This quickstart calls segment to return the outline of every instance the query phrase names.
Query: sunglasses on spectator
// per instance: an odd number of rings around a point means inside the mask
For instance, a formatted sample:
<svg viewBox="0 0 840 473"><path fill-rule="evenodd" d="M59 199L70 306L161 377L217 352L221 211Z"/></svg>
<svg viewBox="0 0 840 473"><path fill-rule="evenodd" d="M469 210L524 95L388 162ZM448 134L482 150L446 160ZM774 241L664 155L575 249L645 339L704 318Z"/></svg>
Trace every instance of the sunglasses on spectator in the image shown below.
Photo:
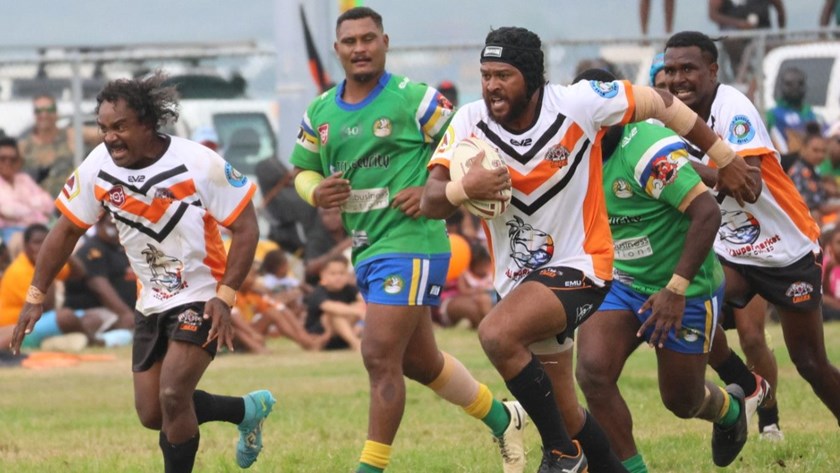
<svg viewBox="0 0 840 473"><path fill-rule="evenodd" d="M34 112L35 114L48 113L54 113L58 110L57 109L56 105L50 105L52 106L36 107L34 108Z"/></svg>

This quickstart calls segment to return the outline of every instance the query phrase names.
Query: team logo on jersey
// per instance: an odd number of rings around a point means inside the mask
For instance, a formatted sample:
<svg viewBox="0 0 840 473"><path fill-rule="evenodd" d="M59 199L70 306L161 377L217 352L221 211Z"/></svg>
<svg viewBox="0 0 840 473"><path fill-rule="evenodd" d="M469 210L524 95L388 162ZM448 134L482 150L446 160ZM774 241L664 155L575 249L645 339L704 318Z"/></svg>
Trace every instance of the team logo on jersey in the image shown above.
<svg viewBox="0 0 840 473"><path fill-rule="evenodd" d="M761 229L759 221L751 214L743 210L729 211L721 209L722 221L719 230L719 238L724 241L735 244L742 245L746 245L754 243L758 239Z"/></svg>
<svg viewBox="0 0 840 473"><path fill-rule="evenodd" d="M798 281L791 284L788 288L785 293L787 297L791 298L794 303L806 302L811 299L811 294L814 290L814 287L809 283L801 281Z"/></svg>
<svg viewBox="0 0 840 473"><path fill-rule="evenodd" d="M352 248L360 248L369 245L369 237L366 231L361 230L357 230L353 229L351 237L352 241Z"/></svg>
<svg viewBox="0 0 840 473"><path fill-rule="evenodd" d="M547 151L543 159L549 162L551 166L555 168L560 169L568 165L568 159L571 152L564 146L560 144L551 148Z"/></svg>
<svg viewBox="0 0 840 473"><path fill-rule="evenodd" d="M616 197L623 199L631 198L633 195L632 189L629 183L625 179L617 178L612 184L612 191Z"/></svg>
<svg viewBox="0 0 840 473"><path fill-rule="evenodd" d="M125 203L126 199L125 191L122 186L117 185L111 188L108 192L109 201L116 207L121 207Z"/></svg>
<svg viewBox="0 0 840 473"><path fill-rule="evenodd" d="M531 225L526 223L517 215L506 223L508 227L510 256L517 267L516 269L510 268L506 271L506 276L514 280L518 280L524 277L534 270L546 264L552 259L554 252L554 245L553 238L546 232L535 228Z"/></svg>
<svg viewBox="0 0 840 473"><path fill-rule="evenodd" d="M452 145L454 141L454 137L455 133L454 129L450 126L448 126L441 140L436 149L435 154L442 154L447 152Z"/></svg>
<svg viewBox="0 0 840 473"><path fill-rule="evenodd" d="M390 119L386 117L378 118L374 123L373 130L373 134L378 137L383 138L391 135L392 131L392 123Z"/></svg>
<svg viewBox="0 0 840 473"><path fill-rule="evenodd" d="M229 163L225 163L225 175L228 182L231 185L238 188L244 186L248 181L247 177L242 174L238 171Z"/></svg>
<svg viewBox="0 0 840 473"><path fill-rule="evenodd" d="M76 197L80 192L79 179L78 174L78 170L75 170L71 176L67 180L65 184L62 189L62 193L68 201L69 201Z"/></svg>
<svg viewBox="0 0 840 473"><path fill-rule="evenodd" d="M164 300L168 299L187 286L182 276L184 265L182 261L175 257L166 255L159 249L151 244L147 243L147 248L141 252L150 270L152 276L150 281L153 285L153 290L157 299Z"/></svg>
<svg viewBox="0 0 840 473"><path fill-rule="evenodd" d="M400 275L391 275L386 277L383 285L383 289L385 293L393 295L397 294L401 292L405 286L405 283L403 279Z"/></svg>
<svg viewBox="0 0 840 473"><path fill-rule="evenodd" d="M172 191L168 188L162 187L164 188L155 188L154 199L161 200L165 202L172 202L175 197Z"/></svg>
<svg viewBox="0 0 840 473"><path fill-rule="evenodd" d="M329 134L329 124L323 124L318 127L318 129L320 140L322 145L326 145L328 140Z"/></svg>
<svg viewBox="0 0 840 473"><path fill-rule="evenodd" d="M755 137L755 129L746 115L736 115L733 119L729 127L728 139L731 143L741 145L749 142Z"/></svg>
<svg viewBox="0 0 840 473"><path fill-rule="evenodd" d="M652 186L653 189L661 189L670 184L677 178L679 165L676 162L671 160L669 155L654 158L651 162L651 170L650 179L648 182L648 186Z"/></svg>
<svg viewBox="0 0 840 473"><path fill-rule="evenodd" d="M448 115L454 108L453 104L442 94L438 92L436 97L438 108L442 108L445 112L444 113Z"/></svg>
<svg viewBox="0 0 840 473"><path fill-rule="evenodd" d="M600 96L607 99L615 97L618 93L618 82L606 82L591 80L590 85L595 92Z"/></svg>

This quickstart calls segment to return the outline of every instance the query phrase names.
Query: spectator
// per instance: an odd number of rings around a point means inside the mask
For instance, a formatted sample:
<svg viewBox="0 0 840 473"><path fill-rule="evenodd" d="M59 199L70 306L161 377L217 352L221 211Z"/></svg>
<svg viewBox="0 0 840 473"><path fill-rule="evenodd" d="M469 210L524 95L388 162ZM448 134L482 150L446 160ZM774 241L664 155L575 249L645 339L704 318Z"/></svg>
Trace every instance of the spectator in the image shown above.
<svg viewBox="0 0 840 473"><path fill-rule="evenodd" d="M23 234L23 250L12 262L6 270L0 283L0 346L8 347L12 338L12 332L25 301L29 284L35 270L35 261L48 232L47 227L41 224L32 224L26 228ZM45 339L66 334L85 332L85 325L80 319L85 315L82 311L75 312L69 309L56 309L56 285L52 283L46 292L43 315L25 339L23 347L38 348ZM85 274L82 264L75 258L71 258L58 273L57 279L62 280L81 277ZM76 351L84 347L94 335L93 331L88 331L85 338L67 338L75 346L67 350ZM74 343L81 339L80 346Z"/></svg>
<svg viewBox="0 0 840 473"><path fill-rule="evenodd" d="M347 233L341 218L341 209L337 207L331 208L318 208L318 213L320 224L326 232L314 235L307 241L304 253L305 265L305 279L308 284L317 284L319 276L327 261L336 256L349 254L352 244L352 239Z"/></svg>
<svg viewBox="0 0 840 473"><path fill-rule="evenodd" d="M786 25L786 17L785 10L782 0L709 0L709 16L711 20L718 24L722 31L762 29L771 29L770 10L771 5L776 11L777 21L779 29L784 29ZM733 75L737 81L742 82L749 67L744 61L744 53L751 40L744 38L724 39L723 45L729 57Z"/></svg>
<svg viewBox="0 0 840 473"><path fill-rule="evenodd" d="M120 244L117 228L110 213L105 212L95 226L95 231L75 253L85 267L86 277L82 280L66 282L65 307L87 310L97 308L102 317L109 322L105 329L112 328L123 330L100 333L96 335L107 347L131 343L130 331L126 330L134 328L134 309L137 297L137 278L129 263L124 247Z"/></svg>
<svg viewBox="0 0 840 473"><path fill-rule="evenodd" d="M22 161L17 142L13 137L0 138L0 203L0 236L4 242L9 243L14 235L23 231L26 226L36 223L44 224L48 222L50 213L54 210L53 198L37 185L27 173L21 171Z"/></svg>
<svg viewBox="0 0 840 473"><path fill-rule="evenodd" d="M776 106L766 112L766 121L773 143L780 154L796 153L802 145L802 140L806 133L806 126L810 123L819 122L817 117L809 104L804 103L807 87L807 76L803 71L795 67L788 67L780 74L780 96L776 98Z"/></svg>
<svg viewBox="0 0 840 473"><path fill-rule="evenodd" d="M820 23L819 23L821 27L829 27L833 15L836 25L840 25L840 3L836 0L825 0L821 13L820 18Z"/></svg>
<svg viewBox="0 0 840 473"><path fill-rule="evenodd" d="M489 253L485 246L480 244L474 244L471 248L471 258L468 268L457 279L454 287L444 290L441 296L442 301L439 312L439 322L445 327L457 325L462 319L468 321L470 328L476 329L481 321L494 305L496 300L496 295L493 283L493 266Z"/></svg>
<svg viewBox="0 0 840 473"><path fill-rule="evenodd" d="M42 94L33 98L33 111L35 119L35 125L30 134L20 140L20 150L24 160L24 168L43 189L52 197L56 197L74 168L74 142L72 129L66 128L58 128L57 123L58 118L56 101L51 95Z"/></svg>
<svg viewBox="0 0 840 473"><path fill-rule="evenodd" d="M664 53L659 53L654 56L649 73L650 82L649 85L659 89L667 90L667 85L664 70Z"/></svg>
<svg viewBox="0 0 840 473"><path fill-rule="evenodd" d="M665 33L670 35L673 29L674 12L675 10L675 0L663 0L664 17L665 27ZM647 37L650 14L650 0L640 0L639 5L639 12L642 35Z"/></svg>
<svg viewBox="0 0 840 473"><path fill-rule="evenodd" d="M361 328L365 313L365 305L357 287L349 282L349 262L344 256L338 255L329 258L322 268L318 285L309 299L305 327L308 332L315 335L327 334L331 335L323 348L327 350L345 348L349 347L356 351L361 351Z"/></svg>
<svg viewBox="0 0 840 473"><path fill-rule="evenodd" d="M840 198L840 121L830 127L826 135L827 141L827 157L818 168L818 172L822 179L829 197L834 198Z"/></svg>
<svg viewBox="0 0 840 473"><path fill-rule="evenodd" d="M840 320L840 225L835 225L829 232L824 245L823 272L823 316L824 320Z"/></svg>
<svg viewBox="0 0 840 473"><path fill-rule="evenodd" d="M797 160L795 159L788 172L797 190L803 198L815 220L819 223L839 210L840 206L828 202L827 194L817 174L816 169L826 157L826 145L825 140L820 134L809 134L805 138Z"/></svg>

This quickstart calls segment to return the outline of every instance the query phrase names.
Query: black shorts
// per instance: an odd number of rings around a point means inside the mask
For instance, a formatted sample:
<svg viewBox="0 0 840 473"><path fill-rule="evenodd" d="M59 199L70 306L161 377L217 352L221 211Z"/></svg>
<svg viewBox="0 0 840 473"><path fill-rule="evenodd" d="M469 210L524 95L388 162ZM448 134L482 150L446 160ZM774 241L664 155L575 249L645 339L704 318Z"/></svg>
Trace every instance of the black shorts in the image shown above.
<svg viewBox="0 0 840 473"><path fill-rule="evenodd" d="M744 308L756 294L760 295L770 303L778 307L795 311L809 311L820 307L822 295L822 281L821 254L808 253L796 262L786 267L763 267L733 263L720 258L721 264L735 271L747 281L749 288L748 292L742 296L725 301L736 308Z"/></svg>
<svg viewBox="0 0 840 473"><path fill-rule="evenodd" d="M132 372L141 372L150 369L154 363L163 358L167 350L169 340L175 340L182 341L202 346L206 343L211 325L212 320L205 320L203 316L204 303L198 302L176 307L161 313L145 316L135 310L135 328L132 357ZM214 359L217 349L217 344L215 340L203 348Z"/></svg>
<svg viewBox="0 0 840 473"><path fill-rule="evenodd" d="M605 282L605 286L599 287L579 270L561 266L559 267L545 267L533 272L526 276L523 282L534 281L539 283L552 290L563 306L566 314L566 327L565 331L557 335L557 341L562 344L567 337L573 339L575 329L593 314L594 314L610 290L610 281Z"/></svg>

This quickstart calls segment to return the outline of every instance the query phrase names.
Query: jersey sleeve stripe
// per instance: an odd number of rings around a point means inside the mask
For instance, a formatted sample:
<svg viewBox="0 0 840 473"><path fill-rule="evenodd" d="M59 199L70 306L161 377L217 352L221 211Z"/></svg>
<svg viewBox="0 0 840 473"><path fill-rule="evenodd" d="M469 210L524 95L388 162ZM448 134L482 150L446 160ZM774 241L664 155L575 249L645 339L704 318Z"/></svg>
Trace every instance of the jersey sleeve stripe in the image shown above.
<svg viewBox="0 0 840 473"><path fill-rule="evenodd" d="M221 226L228 227L236 220L247 205L251 200L256 190L256 185L252 183L247 193L240 203L228 217L228 218L221 222Z"/></svg>
<svg viewBox="0 0 840 473"><path fill-rule="evenodd" d="M205 214L204 221L204 235L206 252L206 256L204 262L210 270L212 277L217 281L221 281L226 265L227 256L221 238L217 223L209 214Z"/></svg>
<svg viewBox="0 0 840 473"><path fill-rule="evenodd" d="M634 95L632 91L632 84L628 81L625 80L620 82L622 82L624 86L625 95L627 102L627 110L624 116L622 117L621 124L625 124L630 122L635 112L635 99Z"/></svg>
<svg viewBox="0 0 840 473"><path fill-rule="evenodd" d="M56 208L66 217L78 227L84 229L90 228L94 224L89 224L83 221L73 214L71 210L58 198L55 202Z"/></svg>
<svg viewBox="0 0 840 473"><path fill-rule="evenodd" d="M427 169L431 169L432 167L436 165L440 165L446 167L447 169L450 168L450 161L449 159L441 158L435 158L431 160L427 166Z"/></svg>
<svg viewBox="0 0 840 473"><path fill-rule="evenodd" d="M583 246L585 251L592 259L593 270L596 276L605 281L612 280L613 255L614 251L611 232L608 221L608 217L603 189L600 184L588 186L583 202L583 214L585 238ZM600 183L603 179L603 172L601 159L595 159L600 152L595 151L589 159L589 178L591 183ZM599 131L598 139L602 138Z"/></svg>
<svg viewBox="0 0 840 473"><path fill-rule="evenodd" d="M798 192L789 178L777 160L762 160L761 167L762 177L767 188L763 191L769 191L779 206L801 232L813 242L817 241L820 235L819 227L812 217L803 199L798 196ZM793 198L789 196L796 196L799 198Z"/></svg>

